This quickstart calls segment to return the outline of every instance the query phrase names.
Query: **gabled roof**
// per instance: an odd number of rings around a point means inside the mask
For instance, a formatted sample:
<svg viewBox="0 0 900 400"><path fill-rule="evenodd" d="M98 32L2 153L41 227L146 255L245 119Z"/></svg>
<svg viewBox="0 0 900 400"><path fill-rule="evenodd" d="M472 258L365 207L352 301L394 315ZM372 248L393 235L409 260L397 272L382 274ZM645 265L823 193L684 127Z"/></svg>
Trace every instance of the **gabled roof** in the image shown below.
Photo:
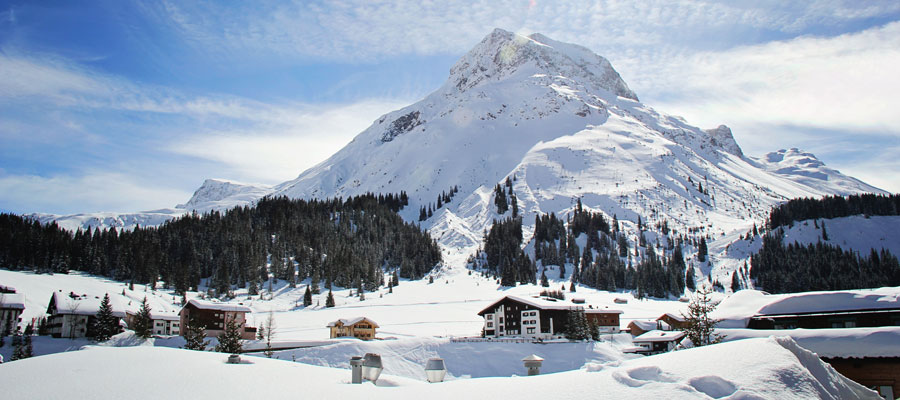
<svg viewBox="0 0 900 400"><path fill-rule="evenodd" d="M508 295L492 303L477 314L481 315L494 308L499 303L507 299L527 305L542 310L583 310L584 307L571 304L561 300L552 301L545 298L535 297L523 297L511 295Z"/></svg>
<svg viewBox="0 0 900 400"><path fill-rule="evenodd" d="M656 320L633 320L628 324L629 328L632 324L633 325L645 331L649 331L657 329L658 324Z"/></svg>
<svg viewBox="0 0 900 400"><path fill-rule="evenodd" d="M351 319L340 319L328 323L326 327L332 327L340 325L345 326L354 325L360 322L364 321L368 322L376 328L380 328L377 323L365 317L358 317Z"/></svg>
<svg viewBox="0 0 900 400"><path fill-rule="evenodd" d="M21 293L0 293L0 309L25 309L25 295Z"/></svg>
<svg viewBox="0 0 900 400"><path fill-rule="evenodd" d="M656 320L659 320L667 316L678 322L684 322L685 320L686 319L682 316L671 313L666 313L662 315Z"/></svg>
<svg viewBox="0 0 900 400"><path fill-rule="evenodd" d="M196 299L192 299L187 303L199 309L208 310L212 310L234 312L253 312L250 308L246 306L238 304L226 303L203 300Z"/></svg>
<svg viewBox="0 0 900 400"><path fill-rule="evenodd" d="M56 309L56 314L75 315L95 315L99 311L102 300L102 296L78 295L74 298L69 295L58 291L53 293L48 308L48 312L53 305ZM117 297L113 296L110 299L110 305L112 309L112 314L116 317L121 318L125 317L125 307L119 302Z"/></svg>
<svg viewBox="0 0 900 400"><path fill-rule="evenodd" d="M685 333L680 331L670 331L652 330L634 338L633 341L634 343L643 342L669 342L680 341L685 335Z"/></svg>

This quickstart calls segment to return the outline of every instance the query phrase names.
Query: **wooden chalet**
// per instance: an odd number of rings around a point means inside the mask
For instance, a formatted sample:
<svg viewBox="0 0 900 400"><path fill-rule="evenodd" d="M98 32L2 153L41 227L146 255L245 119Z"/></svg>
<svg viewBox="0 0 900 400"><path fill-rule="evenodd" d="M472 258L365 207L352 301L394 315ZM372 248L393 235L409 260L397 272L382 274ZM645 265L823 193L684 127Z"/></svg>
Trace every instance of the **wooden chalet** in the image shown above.
<svg viewBox="0 0 900 400"><path fill-rule="evenodd" d="M864 291L848 291L846 292L814 292L782 297L761 308L748 322L747 327L751 329L792 329L799 328L810 329L900 326L900 302L897 295L890 296Z"/></svg>
<svg viewBox="0 0 900 400"><path fill-rule="evenodd" d="M376 330L380 325L365 317L358 317L353 319L341 319L331 322L326 326L330 328L330 338L349 337L354 337L363 340L371 340L375 338Z"/></svg>
<svg viewBox="0 0 900 400"><path fill-rule="evenodd" d="M671 351L683 340L686 334L680 331L671 331L653 330L633 338L633 342L636 347L635 353L650 355Z"/></svg>
<svg viewBox="0 0 900 400"><path fill-rule="evenodd" d="M900 398L900 291L896 288L881 288L872 290L857 290L826 292L814 292L785 295L772 295L773 300L762 307L748 320L746 333L759 330L758 335L770 335L769 330L780 330L777 335L789 335L803 347L815 352L841 374L880 393L885 398Z"/></svg>
<svg viewBox="0 0 900 400"><path fill-rule="evenodd" d="M227 321L234 320L241 328L241 335L242 339L255 339L257 328L248 325L247 314L253 312L250 308L241 304L234 304L192 299L183 307L180 313L180 327L186 326L193 317L200 325L205 326L207 337L216 337L224 331Z"/></svg>
<svg viewBox="0 0 900 400"><path fill-rule="evenodd" d="M600 333L620 333L620 316L624 311L605 308L601 309L589 308L584 310L586 317L590 323L592 320L597 326Z"/></svg>
<svg viewBox="0 0 900 400"><path fill-rule="evenodd" d="M493 303L478 313L484 320L483 332L485 337L501 337L512 336L543 339L562 338L567 326L568 313L572 311L583 310L583 308L564 301L545 297L522 297L509 295Z"/></svg>
<svg viewBox="0 0 900 400"><path fill-rule="evenodd" d="M632 320L627 326L629 332L634 338L652 330L657 330L659 326L658 321L654 320Z"/></svg>
<svg viewBox="0 0 900 400"><path fill-rule="evenodd" d="M670 313L666 313L655 319L659 325L657 329L664 330L679 330L684 328L688 325L684 317L680 315Z"/></svg>

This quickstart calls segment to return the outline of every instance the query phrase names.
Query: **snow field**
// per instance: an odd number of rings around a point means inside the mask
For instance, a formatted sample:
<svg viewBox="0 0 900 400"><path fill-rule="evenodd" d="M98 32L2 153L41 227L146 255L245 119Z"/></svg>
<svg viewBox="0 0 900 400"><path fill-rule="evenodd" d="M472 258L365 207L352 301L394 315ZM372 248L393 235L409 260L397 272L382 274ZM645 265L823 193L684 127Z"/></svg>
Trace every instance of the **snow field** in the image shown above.
<svg viewBox="0 0 900 400"><path fill-rule="evenodd" d="M626 361L617 366L596 364L580 370L540 375L465 379L429 384L424 381L383 374L377 383L350 384L350 370L244 356L241 364L227 364L225 354L141 346L121 348L89 347L82 351L32 358L0 365L0 384L9 398L55 398L74 395L81 398L104 399L154 399L164 395L202 399L240 398L293 399L298 398L325 398L422 399L499 398L505 396L523 399L661 398L680 399L738 398L743 399L878 399L877 394L845 378L788 338L751 339ZM49 375L55 384L45 384Z"/></svg>

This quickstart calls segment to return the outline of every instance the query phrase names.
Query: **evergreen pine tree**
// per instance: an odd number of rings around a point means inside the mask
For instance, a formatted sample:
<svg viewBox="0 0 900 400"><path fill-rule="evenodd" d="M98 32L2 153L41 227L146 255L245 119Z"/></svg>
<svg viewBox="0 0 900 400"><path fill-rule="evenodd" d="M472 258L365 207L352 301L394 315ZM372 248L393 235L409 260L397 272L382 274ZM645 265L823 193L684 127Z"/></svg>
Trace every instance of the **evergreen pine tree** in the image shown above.
<svg viewBox="0 0 900 400"><path fill-rule="evenodd" d="M326 298L326 301L325 306L328 308L335 307L335 301L333 296L332 291L329 290L329 292Z"/></svg>
<svg viewBox="0 0 900 400"><path fill-rule="evenodd" d="M566 338L570 340L584 340L591 337L590 332L589 324L584 311L579 309L580 310L570 310L567 314L567 324L565 334Z"/></svg>
<svg viewBox="0 0 900 400"><path fill-rule="evenodd" d="M697 257L700 262L705 262L707 257L708 253L707 243L705 237L701 237L700 244L699 242Z"/></svg>
<svg viewBox="0 0 900 400"><path fill-rule="evenodd" d="M681 329L691 341L695 347L703 346L718 343L724 339L724 336L714 333L715 327L719 320L710 318L710 314L718 304L709 297L713 290L704 284L695 294L688 306L688 314L681 313L685 320L686 325Z"/></svg>
<svg viewBox="0 0 900 400"><path fill-rule="evenodd" d="M549 284L548 279L543 271L542 270L541 279L540 277L541 286L544 287L549 287Z"/></svg>
<svg viewBox="0 0 900 400"><path fill-rule="evenodd" d="M118 332L119 327L117 318L113 315L113 313L108 294L107 292L102 300L92 328L93 333L96 340L102 342L107 340Z"/></svg>
<svg viewBox="0 0 900 400"><path fill-rule="evenodd" d="M304 307L307 307L311 306L312 302L312 294L311 290L309 286L307 286L305 293L304 292L303 303Z"/></svg>
<svg viewBox="0 0 900 400"><path fill-rule="evenodd" d="M694 268L692 266L687 268L686 276L685 280L686 282L686 286L689 290L693 291L696 289Z"/></svg>
<svg viewBox="0 0 900 400"><path fill-rule="evenodd" d="M24 337L24 344L22 354L22 358L28 358L33 357L33 350L32 335L26 334Z"/></svg>
<svg viewBox="0 0 900 400"><path fill-rule="evenodd" d="M741 290L741 286L739 276L737 271L732 272L731 289L733 293L738 291Z"/></svg>
<svg viewBox="0 0 900 400"><path fill-rule="evenodd" d="M21 335L21 331L17 329L14 334L12 343L14 348L13 352L9 361L13 361L25 358L25 346Z"/></svg>
<svg viewBox="0 0 900 400"><path fill-rule="evenodd" d="M237 323L235 316L231 316L226 318L225 329L217 336L218 343L214 349L218 352L233 354L239 354L242 350L241 330L242 325Z"/></svg>
<svg viewBox="0 0 900 400"><path fill-rule="evenodd" d="M191 350L205 351L206 347L210 342L206 339L206 333L205 326L200 325L196 318L190 318L187 324L184 328L183 335L186 342L183 348Z"/></svg>
<svg viewBox="0 0 900 400"><path fill-rule="evenodd" d="M152 319L150 314L151 308L147 302L146 295L143 300L135 321L134 331L137 336L143 338L150 338L152 335Z"/></svg>

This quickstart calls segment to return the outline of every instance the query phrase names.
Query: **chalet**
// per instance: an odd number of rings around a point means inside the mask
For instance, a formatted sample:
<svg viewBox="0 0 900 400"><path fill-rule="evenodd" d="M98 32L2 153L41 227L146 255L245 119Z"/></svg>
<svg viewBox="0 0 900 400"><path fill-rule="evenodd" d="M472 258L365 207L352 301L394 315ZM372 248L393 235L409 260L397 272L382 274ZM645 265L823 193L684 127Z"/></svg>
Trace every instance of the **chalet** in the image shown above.
<svg viewBox="0 0 900 400"><path fill-rule="evenodd" d="M564 301L545 297L522 297L509 295L493 303L478 313L484 320L483 332L485 337L495 337L516 336L541 339L562 338L565 331L569 312L583 309L583 307L573 305Z"/></svg>
<svg viewBox="0 0 900 400"><path fill-rule="evenodd" d="M892 399L900 397L900 326L892 327L846 328L768 330L744 329L722 329L717 331L725 335L727 341L761 337L780 336L789 336L800 346L817 354L821 359L829 364L839 373L863 385L879 392L883 397Z"/></svg>
<svg viewBox="0 0 900 400"><path fill-rule="evenodd" d="M685 332L675 331L671 331L653 330L633 338L633 342L637 349L633 352L641 354L650 355L671 351L682 341L685 336Z"/></svg>
<svg viewBox="0 0 900 400"><path fill-rule="evenodd" d="M604 333L620 333L620 316L624 311L605 308L601 309L588 308L584 310L586 317L589 321L593 321L598 327L599 332Z"/></svg>
<svg viewBox="0 0 900 400"><path fill-rule="evenodd" d="M812 329L894 326L900 325L900 295L884 295L870 291L847 291L845 292L813 292L780 297L762 307L748 322L747 327L751 329L792 329L797 328Z"/></svg>
<svg viewBox="0 0 900 400"><path fill-rule="evenodd" d="M633 337L639 336L647 332L658 329L659 325L658 321L654 320L633 320L627 325L627 329Z"/></svg>
<svg viewBox="0 0 900 400"><path fill-rule="evenodd" d="M227 321L233 320L241 327L242 339L254 339L256 335L256 328L248 325L246 314L253 312L250 308L241 304L234 304L192 299L183 307L180 313L180 327L186 326L193 317L200 325L205 326L207 337L216 337L224 331Z"/></svg>
<svg viewBox="0 0 900 400"><path fill-rule="evenodd" d="M51 336L61 338L94 337L93 326L103 297L98 296L80 295L73 293L65 294L59 291L52 294L46 313L50 315L47 321L47 326ZM113 315L118 318L124 318L126 315L123 307L111 296L110 303Z"/></svg>
<svg viewBox="0 0 900 400"><path fill-rule="evenodd" d="M14 288L4 286L0 286L0 299L0 335L9 332L15 332L21 320L21 316L25 307L25 295L16 293Z"/></svg>
<svg viewBox="0 0 900 400"><path fill-rule="evenodd" d="M680 330L687 327L687 322L683 316L670 313L666 313L656 319L659 326L657 329L664 330Z"/></svg>
<svg viewBox="0 0 900 400"><path fill-rule="evenodd" d="M176 335L180 335L180 316L178 313L166 311L159 311L151 310L150 314L152 330L152 334L161 336ZM126 313L126 323L129 328L133 329L137 320L138 311L128 310Z"/></svg>
<svg viewBox="0 0 900 400"><path fill-rule="evenodd" d="M371 320L365 317L359 317L352 319L341 319L331 322L326 326L330 328L330 338L349 337L355 337L362 340L371 340L375 338L376 328L379 328L378 324Z"/></svg>
<svg viewBox="0 0 900 400"><path fill-rule="evenodd" d="M900 289L887 287L873 290L856 290L804 293L784 295L768 295L763 298L769 298L747 322L747 329L725 330L725 334L736 338L775 335L791 336L801 346L813 352L843 375L863 385L878 391L885 398L900 398Z"/></svg>

